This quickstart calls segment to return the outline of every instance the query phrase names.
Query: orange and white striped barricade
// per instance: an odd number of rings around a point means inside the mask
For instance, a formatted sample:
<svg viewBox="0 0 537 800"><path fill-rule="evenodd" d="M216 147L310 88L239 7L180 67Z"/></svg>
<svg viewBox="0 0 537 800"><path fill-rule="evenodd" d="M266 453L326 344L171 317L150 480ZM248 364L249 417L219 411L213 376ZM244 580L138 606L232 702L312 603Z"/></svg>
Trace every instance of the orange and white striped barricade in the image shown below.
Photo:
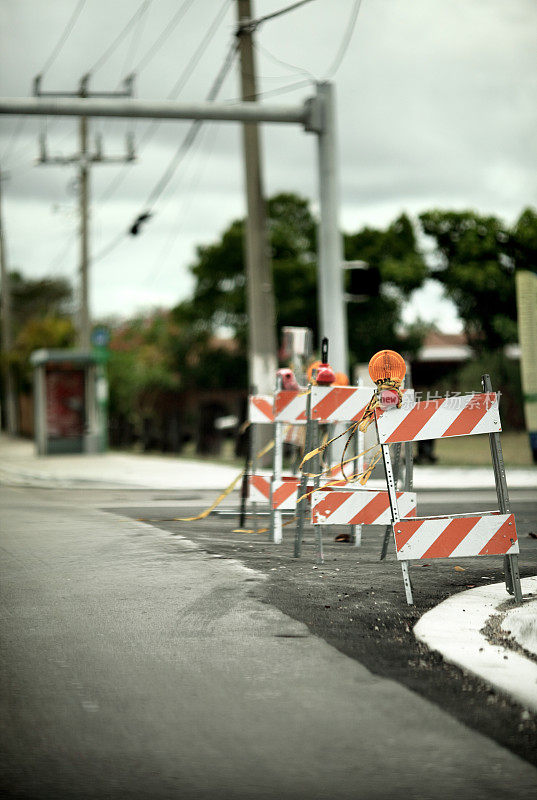
<svg viewBox="0 0 537 800"><path fill-rule="evenodd" d="M489 375L483 375L483 393L421 401L402 402L401 407L376 412L376 424L382 451L392 511L393 527L397 558L401 562L407 602L413 604L412 588L408 571L408 560L454 557L471 557L485 555L503 555L507 591L521 602L522 598L518 566L518 543L514 516L509 513L509 502L499 433L501 429L498 397L492 390ZM499 511L448 516L401 519L389 450L389 443L472 435L488 433L499 505Z"/></svg>
<svg viewBox="0 0 537 800"><path fill-rule="evenodd" d="M274 424L273 399L272 395L259 395L253 394L248 397L248 421L252 424Z"/></svg>
<svg viewBox="0 0 537 800"><path fill-rule="evenodd" d="M283 456L283 445L285 437L285 430L289 430L289 426L305 425L306 393L301 390L282 390L281 385L281 376L277 375L273 408L274 418L274 442L275 440L273 467L273 490L277 489L283 478L282 472ZM271 540L275 543L282 543L282 514L283 508L271 501Z"/></svg>
<svg viewBox="0 0 537 800"><path fill-rule="evenodd" d="M311 391L311 406L309 412L309 418L312 425L316 423L325 423L336 424L358 422L361 418L375 391L372 387L334 386L312 386ZM300 557L304 523L303 516L303 509L297 515L297 528L295 534L295 557ZM361 522L351 525L354 543L359 545L361 538ZM409 491L412 487L412 458L407 458L408 466L405 487ZM357 441L359 452L364 451L364 435L360 435ZM322 527L319 522L316 531L322 543ZM406 389L407 398L413 398L414 394L412 389ZM306 452L311 450L317 445L306 443ZM354 486L353 491L358 493L364 491L363 487ZM363 458L358 461L358 470L363 471ZM311 443L314 439L314 433L309 438ZM306 438L308 441L308 425L306 431ZM321 547L317 541L317 551ZM305 414L308 420L308 409Z"/></svg>
<svg viewBox="0 0 537 800"><path fill-rule="evenodd" d="M311 501L312 513L312 521L314 525L381 525L392 524L392 515L389 494L387 490L382 490L362 488L358 491L354 489L333 488L329 489L320 489L313 492ZM416 494L412 492L398 491L397 496L399 511L402 518L416 517Z"/></svg>
<svg viewBox="0 0 537 800"><path fill-rule="evenodd" d="M337 423L358 421L362 415L373 394L373 389L365 387L317 386L311 386L308 392L305 417L307 422L305 452L309 452L319 445L320 424L336 425ZM297 523L295 535L294 557L300 557L302 544L304 525L305 502L297 506ZM322 562L322 525L315 527L315 537L317 560ZM312 463L308 461L308 470L313 468L314 473L318 474L320 470L320 459L317 455ZM304 470L302 477L300 496L304 495L307 490L307 475ZM356 525L353 530L355 544L360 544L361 530ZM315 489L319 487L319 477L314 478Z"/></svg>

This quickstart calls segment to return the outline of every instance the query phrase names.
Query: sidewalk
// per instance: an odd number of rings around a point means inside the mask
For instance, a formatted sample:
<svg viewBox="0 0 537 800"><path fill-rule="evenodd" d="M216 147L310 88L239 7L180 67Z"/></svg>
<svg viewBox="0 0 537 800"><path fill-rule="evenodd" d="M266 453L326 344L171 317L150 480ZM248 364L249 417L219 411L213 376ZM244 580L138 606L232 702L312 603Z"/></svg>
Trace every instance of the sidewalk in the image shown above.
<svg viewBox="0 0 537 800"><path fill-rule="evenodd" d="M444 601L423 615L414 628L416 638L431 649L441 653L444 659L477 676L500 691L511 696L524 707L537 713L537 576L522 579L523 602L519 605L507 596L504 583L485 586L459 593Z"/></svg>
<svg viewBox="0 0 537 800"><path fill-rule="evenodd" d="M239 471L236 467L216 464L209 461L178 458L173 456L112 452L95 455L75 455L37 456L32 441L0 435L0 482L9 485L26 485L47 488L66 488L84 485L113 488L138 488L168 490L188 489L193 490L218 490L228 486ZM492 468L474 468L431 466L415 466L414 471L414 490L477 489L495 489ZM509 489L537 488L537 468L508 468L507 477ZM372 488L384 488L384 481L372 479L368 485Z"/></svg>

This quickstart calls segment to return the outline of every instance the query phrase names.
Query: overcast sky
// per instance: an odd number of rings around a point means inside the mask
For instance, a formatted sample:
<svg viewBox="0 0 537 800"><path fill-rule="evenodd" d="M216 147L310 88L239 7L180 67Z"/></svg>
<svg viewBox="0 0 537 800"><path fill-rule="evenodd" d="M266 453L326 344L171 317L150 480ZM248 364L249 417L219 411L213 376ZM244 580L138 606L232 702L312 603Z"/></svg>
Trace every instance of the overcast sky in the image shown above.
<svg viewBox="0 0 537 800"><path fill-rule="evenodd" d="M476 210L496 214L512 223L525 206L537 204L537 2L533 0L363 0L349 47L333 79L337 90L342 229L352 232L364 225L386 225L404 210L412 215L433 207ZM90 130L101 133L106 155L123 154L127 129L135 132L139 159L131 166L96 165L92 170L91 252L97 257L91 269L92 315L126 314L155 305L172 306L193 288L187 267L194 261L195 245L215 241L232 220L245 214L240 131L235 123L207 123L154 209L156 213L139 237L126 237L106 257L97 258L134 221L184 136L189 123L164 122L148 134L149 122L93 121ZM134 91L139 98L166 99L210 29L215 33L176 99L197 102L205 97L229 50L235 26L236 0L190 0L176 28L150 59L150 48L184 4L179 0L87 0L61 50L43 75L43 90L76 91L80 76L91 71L90 90L115 90L123 77L139 64ZM35 166L39 131L44 123L35 118L0 117L0 164L9 179L3 182L3 216L10 267L21 269L27 276L62 275L76 281L78 263L76 169L72 166ZM327 78L349 26L356 0L313 0L299 9L263 23L256 34L259 87L265 102L298 105L313 92L309 83L278 93L291 84ZM29 96L33 77L44 69L80 0L0 0L0 96ZM263 127L265 192L291 191L307 196L317 210L315 137L292 125ZM433 285L417 293L404 316L434 319L445 331L458 329L454 311ZM50 155L72 155L78 148L77 121L50 117L46 125ZM231 101L239 96L237 64L232 66L218 99ZM252 0L256 17L290 5L293 0ZM103 64L101 57L140 7L128 34Z"/></svg>

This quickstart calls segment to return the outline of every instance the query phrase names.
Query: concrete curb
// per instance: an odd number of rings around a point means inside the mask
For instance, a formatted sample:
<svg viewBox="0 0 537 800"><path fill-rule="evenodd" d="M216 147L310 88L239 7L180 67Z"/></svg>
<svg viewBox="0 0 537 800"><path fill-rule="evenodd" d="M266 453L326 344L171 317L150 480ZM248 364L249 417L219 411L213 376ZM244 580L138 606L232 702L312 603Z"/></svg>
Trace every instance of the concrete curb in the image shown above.
<svg viewBox="0 0 537 800"><path fill-rule="evenodd" d="M533 712L537 712L537 663L524 655L502 646L490 643L481 631L493 615L504 612L508 618L510 611L519 608L506 592L504 583L499 583L473 589L455 595L424 614L413 629L417 639L431 649L439 652L445 660L477 676ZM521 580L525 606L537 607L537 575ZM512 603L512 609L505 609L505 602Z"/></svg>

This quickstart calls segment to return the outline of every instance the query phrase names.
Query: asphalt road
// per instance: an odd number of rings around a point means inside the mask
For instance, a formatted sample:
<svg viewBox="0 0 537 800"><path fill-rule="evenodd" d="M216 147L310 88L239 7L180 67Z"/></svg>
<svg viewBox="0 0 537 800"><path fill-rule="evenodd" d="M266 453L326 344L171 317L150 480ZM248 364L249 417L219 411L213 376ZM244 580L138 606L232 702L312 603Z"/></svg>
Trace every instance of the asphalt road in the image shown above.
<svg viewBox="0 0 537 800"><path fill-rule="evenodd" d="M198 508L204 498L166 493L7 489L2 491L2 644L0 661L2 761L2 786L6 796L25 798L359 798L533 798L537 789L537 770L524 760L404 685L406 680L388 678L334 640L363 641L363 624L352 625L366 607L378 619L372 640L380 642L384 610L390 619L388 597L404 622L424 609L436 566L414 577L418 606L407 610L393 557L378 565L378 537L366 535L361 550L329 543L325 569L313 570L312 548L307 544L301 561L290 560L288 543L277 549L257 534L232 534L233 521L218 516L192 525L165 520ZM496 581L498 567L486 559L478 572ZM449 591L477 573L452 573ZM523 569L535 572L535 550L523 556ZM526 503L529 526L535 517L533 505ZM201 549L181 537L186 534L201 543ZM154 520L149 523L133 521L129 515ZM335 609L322 598L332 592ZM379 648L379 661L391 658Z"/></svg>

